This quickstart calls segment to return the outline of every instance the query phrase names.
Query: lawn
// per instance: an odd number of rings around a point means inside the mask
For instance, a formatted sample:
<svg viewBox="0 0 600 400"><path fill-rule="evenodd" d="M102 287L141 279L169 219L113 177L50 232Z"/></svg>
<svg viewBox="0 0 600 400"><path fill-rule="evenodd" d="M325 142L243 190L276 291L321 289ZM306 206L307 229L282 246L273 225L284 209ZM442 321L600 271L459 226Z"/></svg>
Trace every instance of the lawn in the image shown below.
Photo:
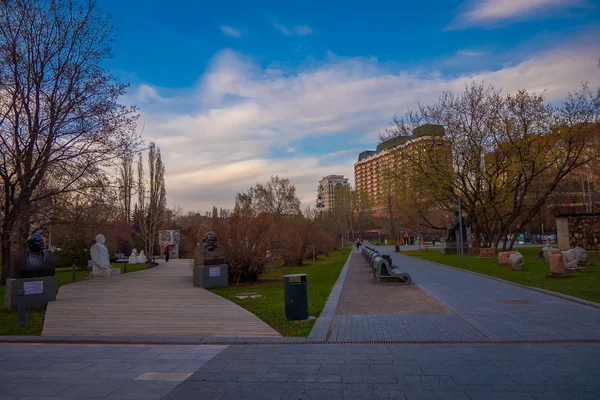
<svg viewBox="0 0 600 400"><path fill-rule="evenodd" d="M421 254L417 251L406 251L401 253L439 263L495 277L520 284L544 289L600 303L600 253L589 253L589 261L595 264L588 273L576 273L566 278L556 278L550 277L549 264L537 257L539 248L519 248L515 249L523 254L525 262L525 270L513 270L509 267L501 267L497 265L497 258L491 259L481 259L474 255L465 255L465 265L461 268L459 256L455 255L441 255L438 249L422 250Z"/></svg>
<svg viewBox="0 0 600 400"><path fill-rule="evenodd" d="M17 312L9 310L4 307L5 299L5 286L0 286L0 336L9 335L40 335L42 330L45 313L45 309L31 310L26 310L26 322L25 327L21 328L18 325L17 316ZM64 285L72 283L72 272L70 268L57 268L55 274L57 281L57 287L59 288ZM133 264L127 266L127 273L134 272L147 268L147 264ZM89 270L76 270L76 280L81 281L89 278ZM123 263L112 263L113 267L121 269L121 273L123 273Z"/></svg>
<svg viewBox="0 0 600 400"><path fill-rule="evenodd" d="M350 252L350 248L333 252L327 257L321 257L314 261L306 261L306 265L295 267L281 267L272 269L263 275L257 283L249 285L233 286L226 288L212 289L213 292L241 306L256 315L283 335L289 337L293 336L302 337L308 336L314 324L315 320L293 321L287 321L285 317L283 275L303 273L307 275L307 281L309 305L309 315L318 317L322 310ZM252 299L236 299L235 295L241 292L256 292L261 294L262 298Z"/></svg>

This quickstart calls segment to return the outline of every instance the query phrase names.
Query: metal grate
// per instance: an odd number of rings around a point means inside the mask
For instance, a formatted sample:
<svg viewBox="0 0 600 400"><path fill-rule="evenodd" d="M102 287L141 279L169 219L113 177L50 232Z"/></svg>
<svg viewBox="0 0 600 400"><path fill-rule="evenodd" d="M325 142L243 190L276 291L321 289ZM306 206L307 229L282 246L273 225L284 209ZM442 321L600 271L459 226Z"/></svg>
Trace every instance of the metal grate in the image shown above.
<svg viewBox="0 0 600 400"><path fill-rule="evenodd" d="M534 302L527 300L498 300L501 302L505 304L521 305L522 304L534 304Z"/></svg>

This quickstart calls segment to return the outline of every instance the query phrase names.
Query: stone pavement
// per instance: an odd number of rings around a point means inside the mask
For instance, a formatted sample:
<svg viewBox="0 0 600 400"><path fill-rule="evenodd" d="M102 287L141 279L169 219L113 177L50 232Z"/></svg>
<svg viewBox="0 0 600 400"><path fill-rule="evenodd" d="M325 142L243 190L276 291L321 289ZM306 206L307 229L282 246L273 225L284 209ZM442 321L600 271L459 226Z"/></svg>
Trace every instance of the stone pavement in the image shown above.
<svg viewBox="0 0 600 400"><path fill-rule="evenodd" d="M394 253L392 247L381 247L382 254L392 254L393 262L412 276L413 282L443 306L452 311L455 315L441 315L417 313L401 315L351 315L337 313L333 321L330 339L336 341L411 340L549 340L600 339L600 310L595 308L485 277L472 274L457 269L444 267L434 263ZM360 292L355 295L376 309L381 309L376 296L362 297ZM406 286L396 285L399 297ZM369 269L365 262L363 268Z"/></svg>
<svg viewBox="0 0 600 400"><path fill-rule="evenodd" d="M324 399L329 400L392 399L396 400L431 399L566 400L600 399L600 344L529 345L381 345L303 344L299 345L274 345L240 346L232 345L208 362L193 375L166 396L165 400L270 400Z"/></svg>
<svg viewBox="0 0 600 400"><path fill-rule="evenodd" d="M0 344L0 400L66 400L100 398L116 399L160 399L168 393L227 346L190 346L106 345Z"/></svg>

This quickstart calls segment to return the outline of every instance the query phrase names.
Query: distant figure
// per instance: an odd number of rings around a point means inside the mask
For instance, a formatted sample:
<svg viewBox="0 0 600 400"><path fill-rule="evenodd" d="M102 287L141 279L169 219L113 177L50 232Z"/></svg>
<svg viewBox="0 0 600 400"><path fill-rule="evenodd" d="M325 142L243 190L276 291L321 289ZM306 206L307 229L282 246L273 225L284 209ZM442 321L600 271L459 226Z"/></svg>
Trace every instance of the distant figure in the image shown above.
<svg viewBox="0 0 600 400"><path fill-rule="evenodd" d="M359 251L360 251L360 248L361 244L360 240L361 239L357 240L356 245L356 250Z"/></svg>
<svg viewBox="0 0 600 400"><path fill-rule="evenodd" d="M166 243L163 249L163 252L165 256L165 261L167 262L169 261L169 257L171 250L171 246L167 243Z"/></svg>
<svg viewBox="0 0 600 400"><path fill-rule="evenodd" d="M433 246L435 247L436 243L435 236L432 241Z"/></svg>

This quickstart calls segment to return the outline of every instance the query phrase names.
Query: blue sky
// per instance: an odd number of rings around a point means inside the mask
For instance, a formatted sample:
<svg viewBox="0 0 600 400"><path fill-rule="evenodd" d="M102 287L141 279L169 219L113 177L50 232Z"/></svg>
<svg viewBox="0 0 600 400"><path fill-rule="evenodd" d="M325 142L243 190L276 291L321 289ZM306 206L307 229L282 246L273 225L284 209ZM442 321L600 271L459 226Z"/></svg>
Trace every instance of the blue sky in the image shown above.
<svg viewBox="0 0 600 400"><path fill-rule="evenodd" d="M118 78L132 83L126 102L140 105L146 141L156 140L166 156L168 203L189 210L207 210L213 205L232 206L234 194L274 174L289 176L296 184L304 204L314 201L317 181L324 175L342 173L352 178L352 167L359 151L377 146L377 138L395 112L401 113L419 102L433 101L443 90L460 90L465 82L482 79L511 91L523 88L546 92L549 99L557 100L584 81L600 85L600 69L596 68L600 50L600 4L593 0L504 0L392 1L214 2L173 0L127 1L101 0L99 6L111 15L119 34L113 48L114 57L106 63Z"/></svg>

